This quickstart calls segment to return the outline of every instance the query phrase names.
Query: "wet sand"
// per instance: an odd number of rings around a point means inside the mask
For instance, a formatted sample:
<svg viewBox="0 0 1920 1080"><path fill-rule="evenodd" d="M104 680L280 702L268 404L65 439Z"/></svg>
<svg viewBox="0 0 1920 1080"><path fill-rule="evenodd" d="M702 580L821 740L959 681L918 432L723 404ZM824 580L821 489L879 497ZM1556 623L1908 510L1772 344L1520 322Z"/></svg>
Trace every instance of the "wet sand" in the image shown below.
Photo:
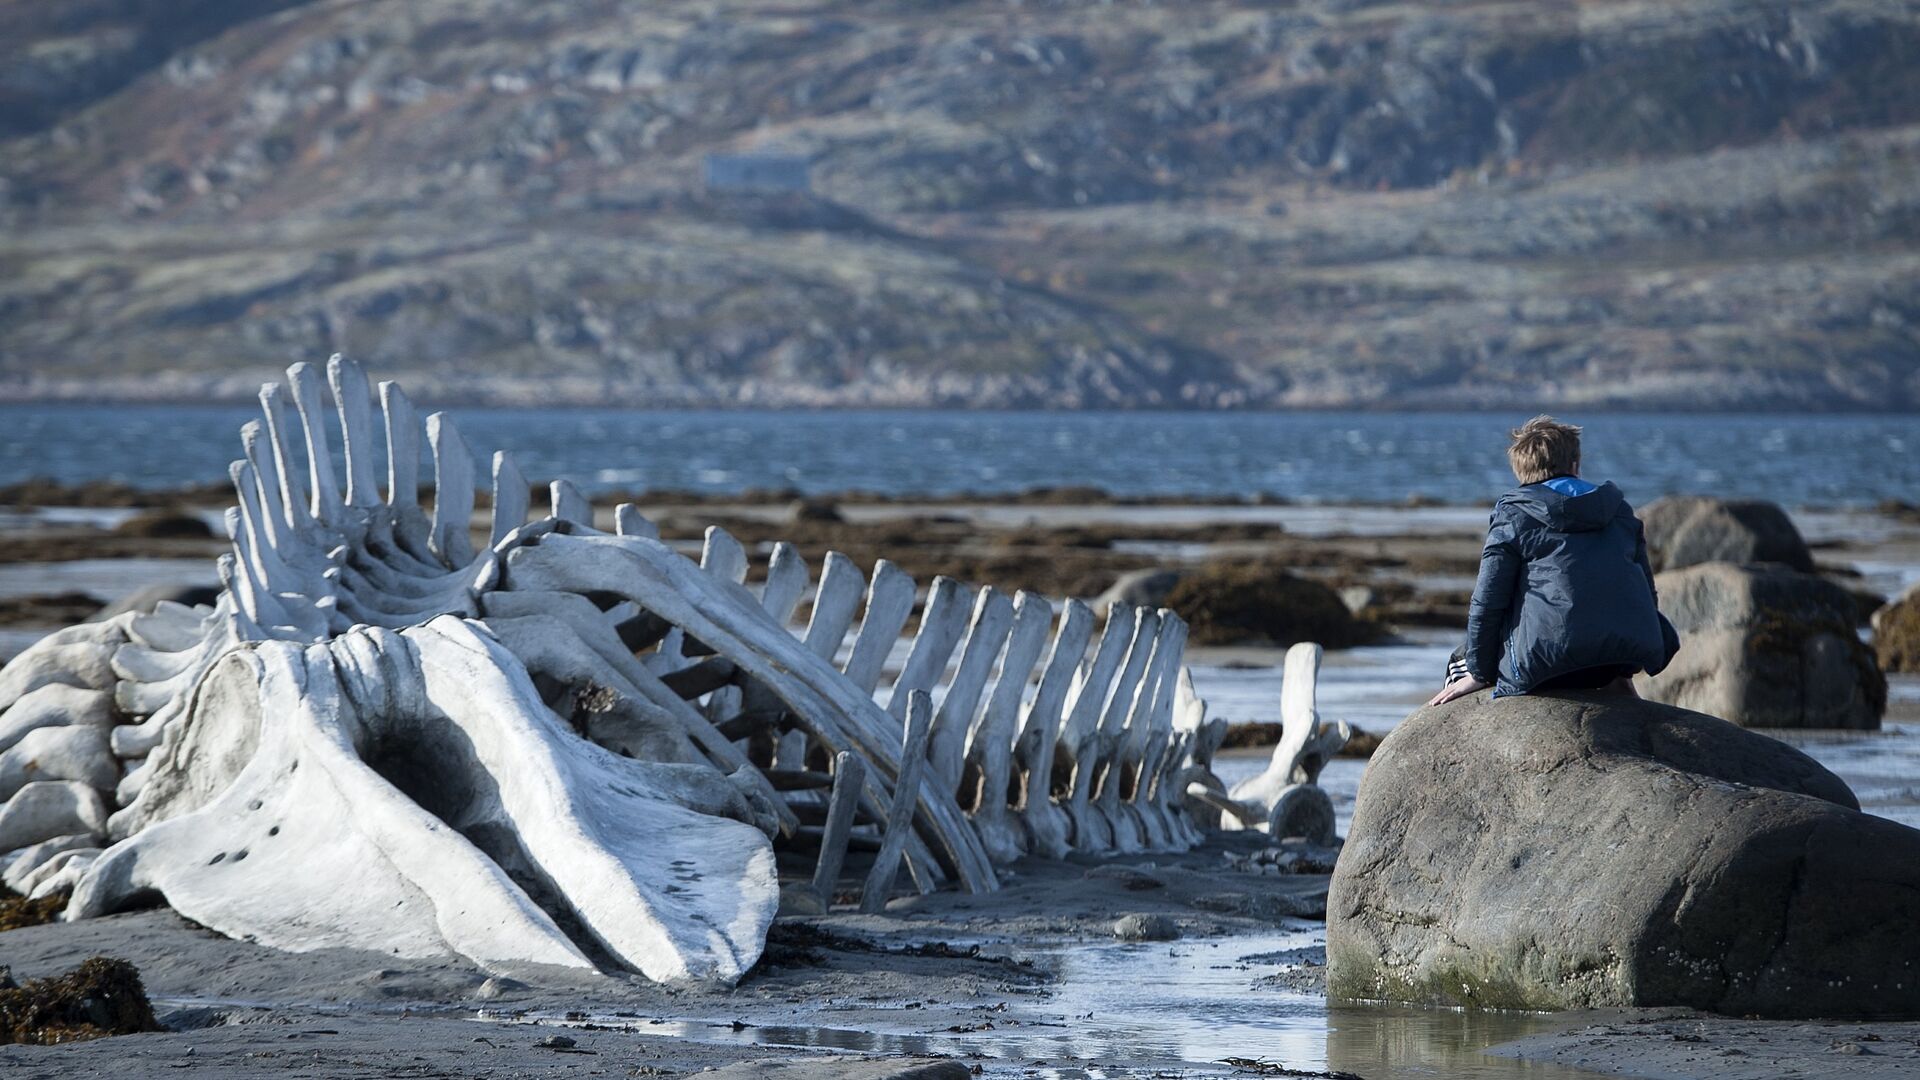
<svg viewBox="0 0 1920 1080"><path fill-rule="evenodd" d="M1262 959L1234 970L1235 987L1315 962L1326 875L1263 875L1233 868L1228 857L1266 846L1263 836L1225 836L1202 850L1108 865L1030 860L1016 866L1002 891L984 897L948 892L898 900L885 916L844 913L778 921L762 961L734 990L660 987L639 978L532 969L491 974L461 962L409 960L347 949L291 954L221 937L163 909L11 931L0 939L0 954L21 979L55 973L99 953L128 959L140 969L168 1033L127 1036L64 1047L0 1047L0 1070L52 1076L165 1068L219 1074L289 1070L307 1075L534 1076L562 1068L612 1066L607 1075L681 1074L724 1062L793 1057L804 1047L959 1060L993 1075L1135 1075L1126 1069L1208 1066L1208 1034L1128 1014L1159 1002L1143 973L1179 980L1181 964L1160 959L1176 951L1195 958L1187 977L1249 952ZM1167 915L1179 929L1177 942L1130 943L1115 940L1113 923L1124 914ZM1234 1038L1217 1044L1217 1056L1267 1057L1276 1043ZM539 1042L558 1031L605 1061L569 1060ZM1308 1014L1319 1009L1310 986L1266 992ZM1090 978L1080 969L1090 964L1131 979ZM1319 1025L1296 1022L1288 1031L1299 1036Z"/></svg>

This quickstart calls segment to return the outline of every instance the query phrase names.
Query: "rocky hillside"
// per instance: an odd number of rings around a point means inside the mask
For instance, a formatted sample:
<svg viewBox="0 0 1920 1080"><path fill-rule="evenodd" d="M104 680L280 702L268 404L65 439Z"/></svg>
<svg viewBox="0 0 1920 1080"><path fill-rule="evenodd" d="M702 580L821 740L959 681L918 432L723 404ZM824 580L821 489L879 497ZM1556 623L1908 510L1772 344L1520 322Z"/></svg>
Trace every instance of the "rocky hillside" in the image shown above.
<svg viewBox="0 0 1920 1080"><path fill-rule="evenodd" d="M0 2L0 396L190 397L245 393L270 368L344 349L442 400L1052 406L1592 405L1846 409L1920 407L1920 11L1902 0L1406 0L1214 0L1194 3L773 0L644 5L602 0L170 0ZM811 163L808 192L706 191L702 168L713 154L775 154Z"/></svg>

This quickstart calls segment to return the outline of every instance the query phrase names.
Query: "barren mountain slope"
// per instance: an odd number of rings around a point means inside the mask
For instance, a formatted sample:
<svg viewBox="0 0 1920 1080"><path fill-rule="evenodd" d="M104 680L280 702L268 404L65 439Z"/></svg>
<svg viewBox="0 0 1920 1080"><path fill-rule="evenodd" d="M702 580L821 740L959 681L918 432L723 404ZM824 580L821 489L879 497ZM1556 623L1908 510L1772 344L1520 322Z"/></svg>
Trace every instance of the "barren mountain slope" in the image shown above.
<svg viewBox="0 0 1920 1080"><path fill-rule="evenodd" d="M1920 176L1920 11L1895 0L1454 2L956 3L315 0L303 3L0 0L0 394L178 396L239 392L269 367L343 348L444 395L492 400L1058 406L1606 404L1900 409L1920 404ZM811 194L729 195L701 191L707 156L751 150L810 159Z"/></svg>

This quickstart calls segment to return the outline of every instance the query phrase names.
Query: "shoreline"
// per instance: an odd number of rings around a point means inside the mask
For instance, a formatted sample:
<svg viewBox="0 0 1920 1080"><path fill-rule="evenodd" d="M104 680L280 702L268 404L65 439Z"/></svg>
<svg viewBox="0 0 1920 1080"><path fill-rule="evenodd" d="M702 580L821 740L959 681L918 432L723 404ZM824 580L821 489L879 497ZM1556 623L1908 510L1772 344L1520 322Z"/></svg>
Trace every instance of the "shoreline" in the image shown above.
<svg viewBox="0 0 1920 1080"><path fill-rule="evenodd" d="M676 487L633 489L608 483L580 489L597 503L611 505L624 501L647 505L791 506L796 503L830 503L855 507L984 505L1029 506L1248 508L1352 509L1390 511L1429 510L1491 510L1493 503L1485 498L1452 500L1417 494L1381 499L1321 499L1260 492L1246 495L1208 494L1126 494L1091 485L1041 485L1001 490L921 491L884 492L861 488L820 489L745 487L715 492ZM67 482L40 475L0 485L0 508L23 509L150 508L227 506L232 501L231 483L219 478L194 483L143 487L111 479ZM1920 523L1920 504L1894 499L1854 503L1811 503L1784 506L1791 513L1864 513ZM549 480L531 480L530 491L543 498ZM478 491L476 507L489 506L490 492ZM424 484L419 492L431 506L432 485Z"/></svg>
<svg viewBox="0 0 1920 1080"><path fill-rule="evenodd" d="M499 978L458 964L356 953L288 954L216 936L163 909L0 934L0 958L21 979L53 974L99 952L135 962L174 1031L64 1046L0 1048L0 1064L24 1075L269 1075L558 1076L584 1067L611 1075L682 1076L713 1067L717 1080L745 1077L908 1077L912 1062L980 1069L989 1078L1249 1075L1218 1063L1227 1056L1281 1064L1310 1076L1341 1072L1374 1080L1441 1074L1466 1080L1579 1080L1602 1075L1747 1080L1785 1076L1920 1077L1920 1023L1759 1022L1660 1009L1600 1014L1486 1014L1328 1003L1317 971L1325 925L1311 919L1325 876L1252 874L1228 861L1252 835L1224 833L1193 853L1016 865L1003 892L975 897L951 891L898 901L885 916L782 917L761 966L734 992L660 988L629 977L524 972ZM1478 529L1459 508L1386 506L1327 512L1301 507L972 502L848 504L840 522L799 521L786 504L734 500L648 506L672 543L694 546L704 521L721 521L752 547L792 536L812 562L830 545L912 560L966 560L971 581L1009 585L1029 567L1079 559L1102 574L1130 559L1278 558L1314 573L1352 573L1380 588L1397 581L1432 601L1478 556ZM22 536L71 556L79 538L111 536L95 511L0 516L0 583L70 582L81 593L118 574L113 590L210 565L222 539L123 538L130 553L186 545L192 558L6 561ZM1452 630L1416 626L1384 644L1328 653L1320 678L1320 709L1382 735L1368 717L1404 715ZM1280 647L1195 646L1196 682L1219 716L1256 724L1277 713ZM1871 512L1799 516L1823 563L1875 562L1920 575L1920 524ZM1898 753L1835 742L1875 788L1897 789L1908 735L1920 718L1920 682L1907 677L1880 739ZM1133 913L1168 915L1182 932L1175 942L1116 942L1112 922ZM1379 519L1380 533L1315 534L1246 517ZM1321 781L1347 814L1365 762L1347 757L1331 763ZM1222 776L1263 769L1268 749L1222 750ZM1206 534L1190 550L1176 530Z"/></svg>

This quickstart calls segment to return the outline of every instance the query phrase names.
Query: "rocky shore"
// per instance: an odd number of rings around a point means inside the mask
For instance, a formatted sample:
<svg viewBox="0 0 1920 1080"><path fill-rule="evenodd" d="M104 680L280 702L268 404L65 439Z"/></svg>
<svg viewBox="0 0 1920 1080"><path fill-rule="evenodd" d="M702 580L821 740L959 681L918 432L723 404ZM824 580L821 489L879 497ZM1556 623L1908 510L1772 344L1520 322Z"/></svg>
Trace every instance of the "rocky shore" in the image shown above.
<svg viewBox="0 0 1920 1080"><path fill-rule="evenodd" d="M1183 856L1123 859L1111 864L1021 862L1002 891L986 897L940 892L875 916L781 918L764 959L735 992L665 991L644 982L529 971L505 975L358 953L286 954L213 935L162 909L3 932L0 959L22 981L63 973L95 954L126 959L138 969L165 1031L64 1046L0 1048L0 1063L28 1075L367 1075L685 1075L711 1068L732 1075L930 1080L956 1068L989 1076L1262 1075L1257 1063L1382 1080L1453 1063L1462 1075L1567 1080L1597 1072L1643 1077L1920 1076L1920 1024L1759 1022L1667 1009L1553 1015L1489 1014L1448 1035L1433 1013L1328 1006L1321 924L1329 867L1310 858L1276 858L1258 834L1238 834ZM920 575L951 571L984 582L1095 597L1141 571L1199 572L1228 561L1285 566L1339 600L1350 618L1387 640L1457 625L1478 549L1481 510L1449 507L1334 507L1111 500L1084 492L1051 492L1008 501L749 498L647 500L669 541L694 547L702 524L720 521L749 545L787 538L813 560L828 548L890 557ZM79 514L16 505L0 530L0 606L15 614L2 642L22 642L82 605L116 598L131 584L187 584L176 572L203 567L218 542L152 516L198 521L222 499L205 493L141 494ZM1896 513L1798 513L1818 574L1849 589L1887 596L1920 572L1920 527ZM1252 678L1278 662L1282 632L1194 650L1194 662ZM1920 696L1897 674L1882 739L1920 721Z"/></svg>

